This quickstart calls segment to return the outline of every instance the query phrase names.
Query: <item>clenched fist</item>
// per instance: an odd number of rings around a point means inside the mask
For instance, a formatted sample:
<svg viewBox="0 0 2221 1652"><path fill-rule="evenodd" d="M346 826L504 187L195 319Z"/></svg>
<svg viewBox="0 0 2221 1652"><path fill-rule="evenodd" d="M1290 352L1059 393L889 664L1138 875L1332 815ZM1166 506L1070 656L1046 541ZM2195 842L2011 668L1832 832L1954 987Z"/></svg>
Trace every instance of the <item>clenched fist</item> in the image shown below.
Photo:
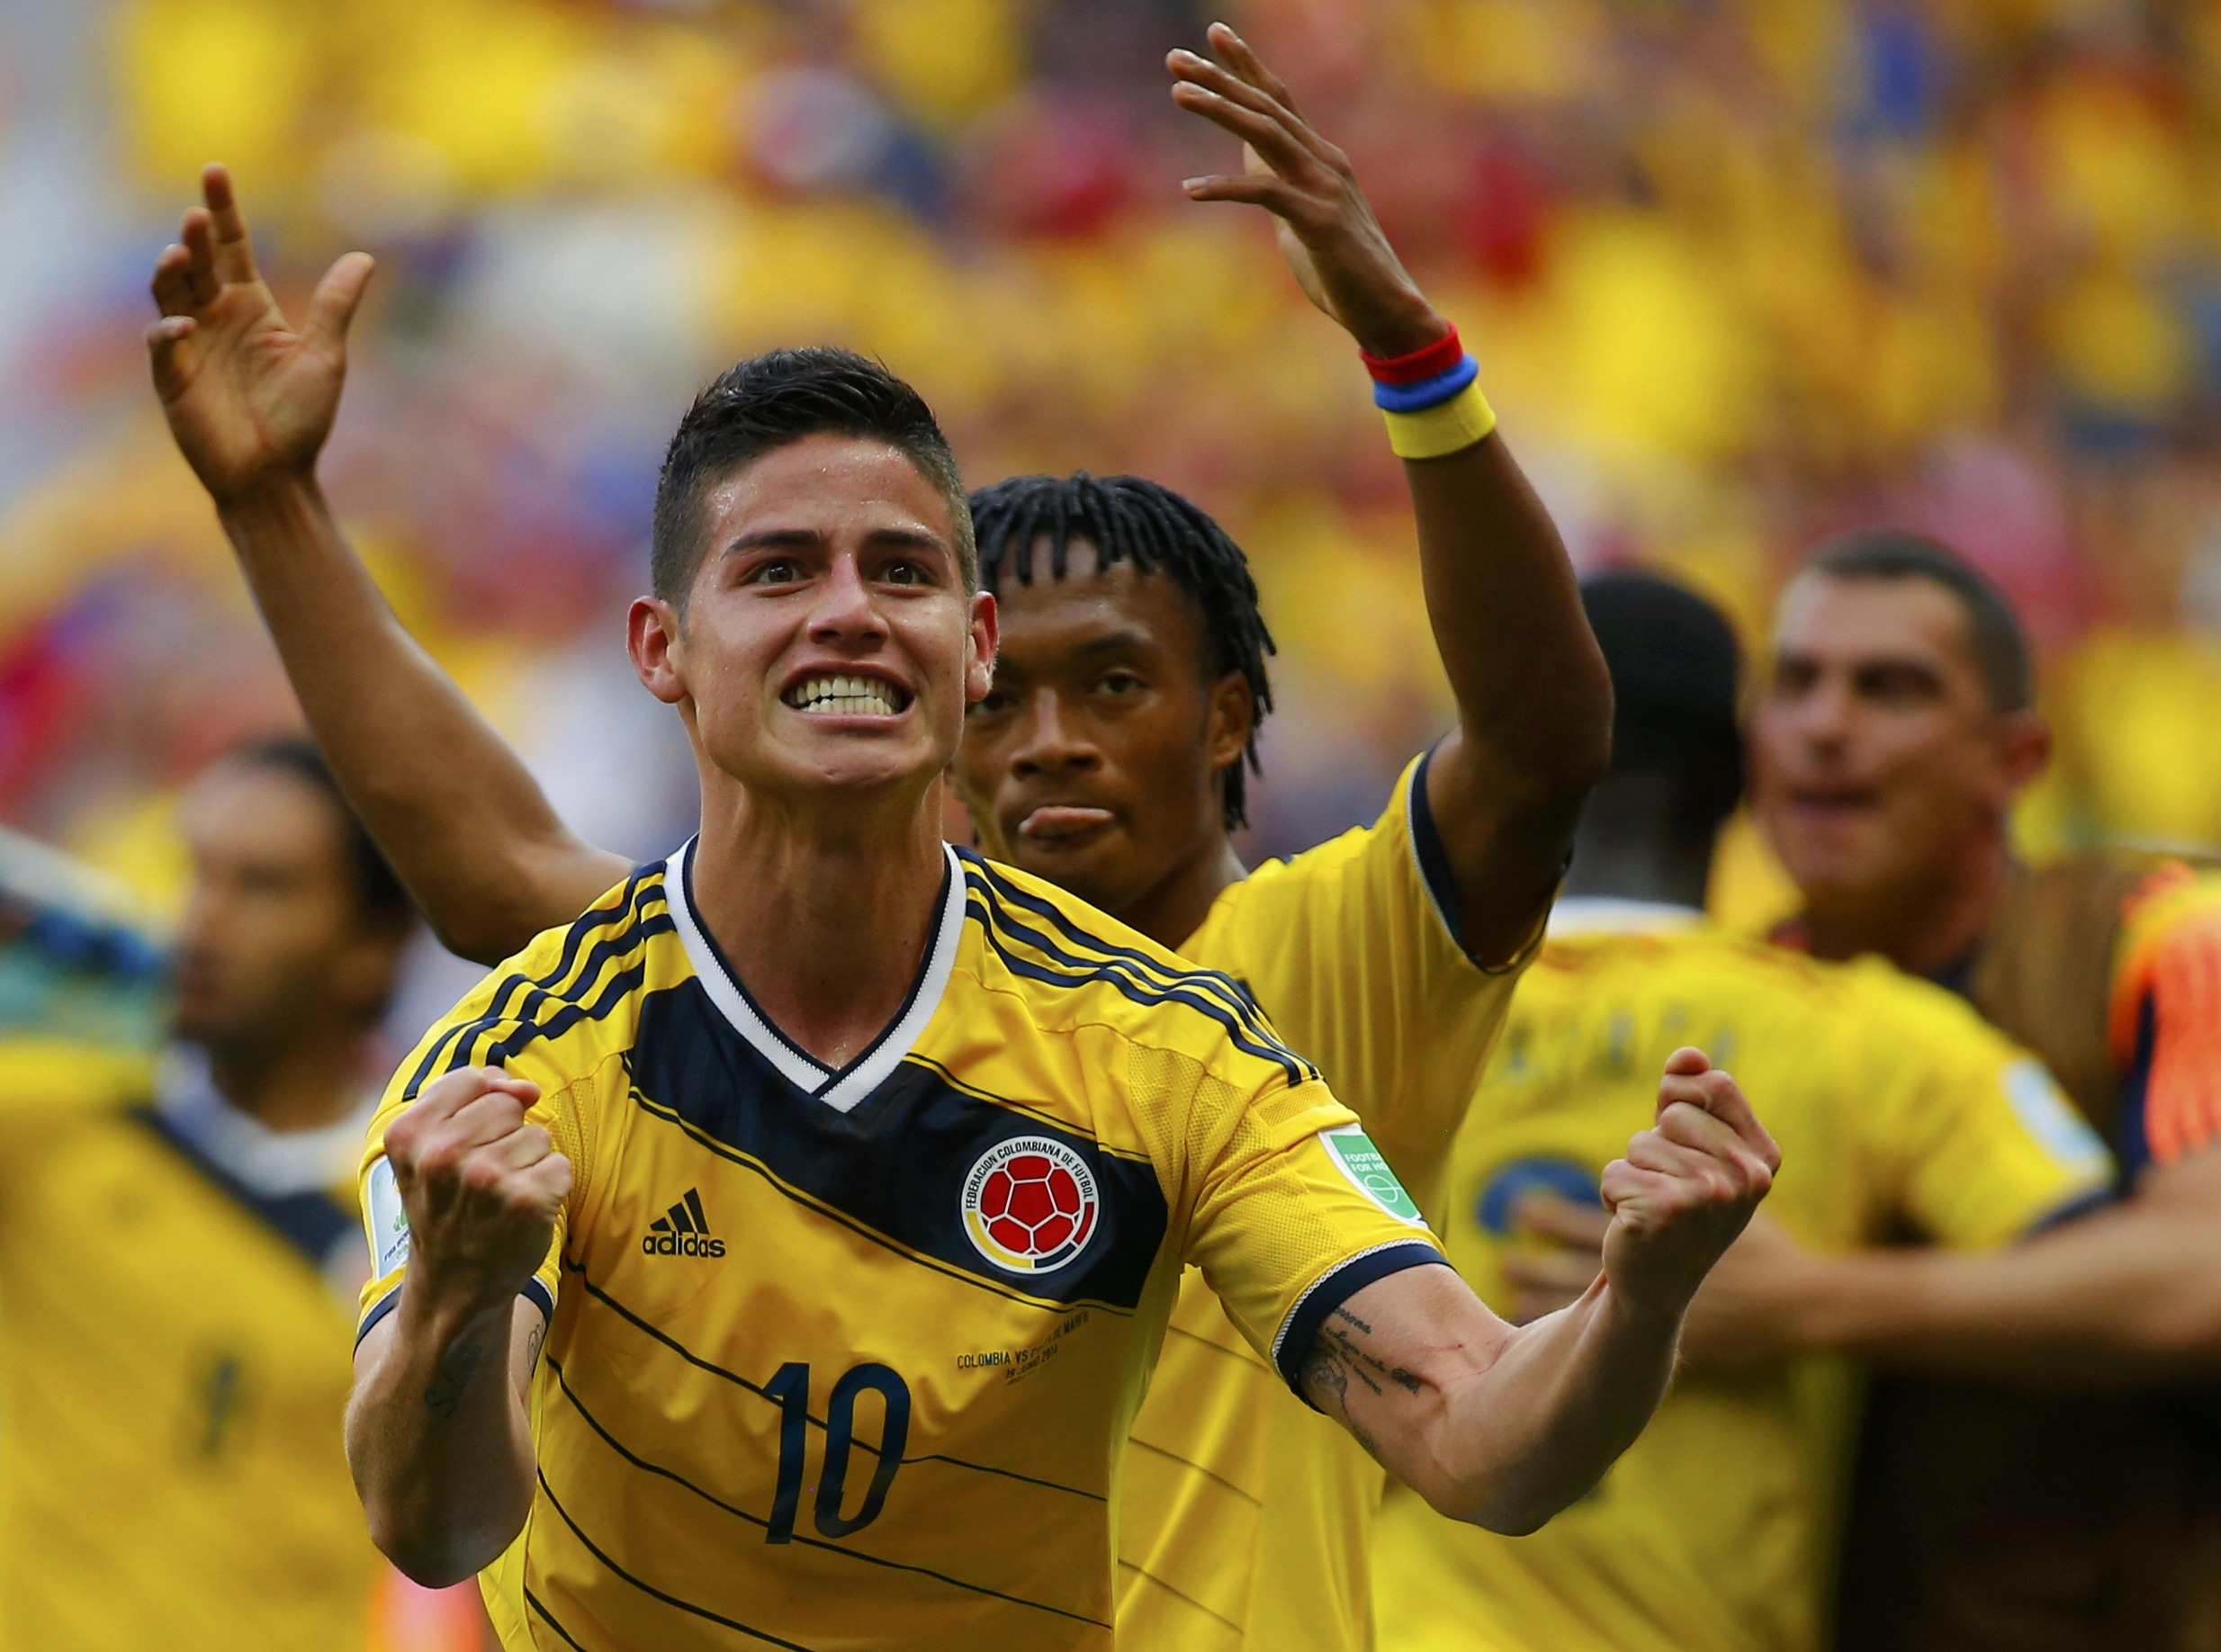
<svg viewBox="0 0 2221 1652"><path fill-rule="evenodd" d="M1713 1070L1703 1051L1684 1047L1669 1056L1660 1082L1655 1125L1633 1137L1625 1156L1605 1168L1599 1190L1612 1220L1604 1238L1603 1268L1613 1292L1627 1305L1646 1311L1677 1314L1685 1308L1711 1268L1742 1230L1771 1186L1781 1162L1778 1149L1727 1073Z"/></svg>
<svg viewBox="0 0 2221 1652"><path fill-rule="evenodd" d="M517 1295L546 1256L561 1207L571 1186L571 1167L543 1127L526 1118L526 1111L539 1097L538 1086L491 1068L465 1068L446 1073L425 1087L415 1102L388 1127L384 1146L409 1224L411 1283L435 1298L479 1307L504 1305Z"/></svg>

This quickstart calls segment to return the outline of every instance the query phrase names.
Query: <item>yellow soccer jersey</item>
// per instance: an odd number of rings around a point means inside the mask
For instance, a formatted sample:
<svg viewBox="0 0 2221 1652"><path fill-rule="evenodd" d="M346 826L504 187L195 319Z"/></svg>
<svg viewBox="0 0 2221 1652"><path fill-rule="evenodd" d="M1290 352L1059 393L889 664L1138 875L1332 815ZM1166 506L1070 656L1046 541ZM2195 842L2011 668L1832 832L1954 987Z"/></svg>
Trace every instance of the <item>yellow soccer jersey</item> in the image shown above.
<svg viewBox="0 0 2221 1652"><path fill-rule="evenodd" d="M2004 1242L2109 1186L2109 1156L2037 1064L1950 994L1871 961L1839 967L1696 927L1696 914L1628 902L1566 901L1513 1007L1504 1040L1452 1154L1443 1210L1451 1257L1486 1301L1509 1305L1498 1262L1517 1237L1518 1201L1535 1191L1594 1201L1600 1172L1652 1118L1661 1063L1676 1046L1694 1043L1731 1069L1782 1147L1783 1169L1766 1209L1809 1246L1837 1251L1905 1235L1964 1248ZM1817 1359L1734 1381L1682 1376L1643 1435L1592 1495L1532 1536L1513 1540L1452 1524L1392 1487L1376 1531L1376 1598L1384 1652L1801 1652L1821 1646L1833 1522L1854 1414L1848 1369Z"/></svg>
<svg viewBox="0 0 2221 1652"><path fill-rule="evenodd" d="M1151 1652L1232 1652L1243 1645L1362 1648L1372 1640L1367 1548L1383 1480L1379 1468L1342 1428L1294 1399L1231 1324L1200 1272L1184 1279L1164 1351L1134 1428L1120 1512L1119 1637ZM1518 968L1486 971L1470 962L1454 938L1457 894L1425 807L1424 758L1408 766L1380 821L1283 863L1270 863L1225 891L1182 953L1244 983L1290 1043L1311 1057L1411 1191L1427 1201L1509 1003Z"/></svg>
<svg viewBox="0 0 2221 1652"><path fill-rule="evenodd" d="M364 1296L365 1329L397 1299L407 1235L380 1151L383 1123L438 1071L491 1061L541 1085L541 1117L576 1168L559 1234L534 1291L554 1306L530 1403L541 1486L525 1530L485 1580L490 1608L509 1648L976 1647L1109 1648L1118 1464L1184 1261L1199 1264L1254 1347L1290 1381L1322 1317L1357 1288L1442 1255L1391 1182L1362 1187L1350 1145L1321 1139L1353 1118L1227 977L1202 974L1048 884L951 849L936 929L906 1009L853 1064L828 1073L767 1023L692 913L686 851L628 881L567 931L550 932L465 1001L396 1074L365 1164L373 1248L385 1266Z"/></svg>
<svg viewBox="0 0 2221 1652"><path fill-rule="evenodd" d="M147 1648L335 1652L364 1646L382 1562L370 1543L344 1457L340 1427L350 1384L349 1301L364 1274L346 1145L340 1144L337 1190L252 1191L149 1100L152 1078L144 1056L0 1046L0 1073L28 1081L0 1106L0 1645L16 1652L140 1652ZM70 1073L86 1087L75 1098L61 1093ZM359 1141L360 1118L342 1133Z"/></svg>

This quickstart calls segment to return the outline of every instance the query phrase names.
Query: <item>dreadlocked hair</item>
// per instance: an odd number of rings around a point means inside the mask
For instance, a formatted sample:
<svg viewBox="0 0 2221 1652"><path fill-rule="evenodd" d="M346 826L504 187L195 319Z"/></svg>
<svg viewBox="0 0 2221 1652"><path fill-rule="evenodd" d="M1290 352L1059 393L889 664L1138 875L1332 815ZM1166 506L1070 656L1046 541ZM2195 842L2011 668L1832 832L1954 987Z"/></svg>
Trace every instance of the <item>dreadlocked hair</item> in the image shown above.
<svg viewBox="0 0 2221 1652"><path fill-rule="evenodd" d="M1249 686L1255 712L1244 759L1223 769L1223 814L1228 830L1245 825L1245 771L1262 774L1257 732L1272 705L1265 659L1276 651L1260 610L1259 593L1242 550L1209 515L1172 489L1131 474L1098 478L1080 471L1066 478L1041 475L1019 476L971 493L970 503L983 588L997 592L1007 570L1025 584L1033 579L1035 545L1046 538L1051 578L1066 576L1069 544L1077 538L1094 544L1101 570L1129 560L1141 574L1165 572L1193 599L1200 612L1210 672L1240 671Z"/></svg>

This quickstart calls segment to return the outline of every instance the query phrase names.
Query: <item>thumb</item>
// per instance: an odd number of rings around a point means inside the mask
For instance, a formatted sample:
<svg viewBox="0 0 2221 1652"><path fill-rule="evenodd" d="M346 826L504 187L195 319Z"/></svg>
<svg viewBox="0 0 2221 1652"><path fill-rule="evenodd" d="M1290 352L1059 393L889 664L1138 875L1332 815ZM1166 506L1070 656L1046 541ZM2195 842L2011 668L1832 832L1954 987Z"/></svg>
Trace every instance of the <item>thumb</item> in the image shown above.
<svg viewBox="0 0 2221 1652"><path fill-rule="evenodd" d="M325 274L313 295L308 319L308 330L334 345L342 344L374 267L374 259L367 253L351 252L339 258Z"/></svg>

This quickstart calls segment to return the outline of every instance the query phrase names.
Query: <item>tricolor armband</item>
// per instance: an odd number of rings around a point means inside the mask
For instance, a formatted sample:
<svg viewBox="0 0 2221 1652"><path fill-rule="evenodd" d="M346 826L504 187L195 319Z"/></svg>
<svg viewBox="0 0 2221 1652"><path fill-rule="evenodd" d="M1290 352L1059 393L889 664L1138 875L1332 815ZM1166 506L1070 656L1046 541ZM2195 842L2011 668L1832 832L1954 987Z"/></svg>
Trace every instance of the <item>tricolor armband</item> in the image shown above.
<svg viewBox="0 0 2221 1652"><path fill-rule="evenodd" d="M1392 451L1404 459L1424 459L1445 455L1478 443L1495 428L1496 417L1477 385L1479 364L1464 350L1453 327L1441 339L1405 355L1385 358L1360 353L1374 382L1374 400L1386 417Z"/></svg>
<svg viewBox="0 0 2221 1652"><path fill-rule="evenodd" d="M1427 459L1449 454L1479 443L1496 428L1497 417L1475 382L1470 382L1449 400L1417 411L1406 412L1383 409L1391 450L1402 460Z"/></svg>

